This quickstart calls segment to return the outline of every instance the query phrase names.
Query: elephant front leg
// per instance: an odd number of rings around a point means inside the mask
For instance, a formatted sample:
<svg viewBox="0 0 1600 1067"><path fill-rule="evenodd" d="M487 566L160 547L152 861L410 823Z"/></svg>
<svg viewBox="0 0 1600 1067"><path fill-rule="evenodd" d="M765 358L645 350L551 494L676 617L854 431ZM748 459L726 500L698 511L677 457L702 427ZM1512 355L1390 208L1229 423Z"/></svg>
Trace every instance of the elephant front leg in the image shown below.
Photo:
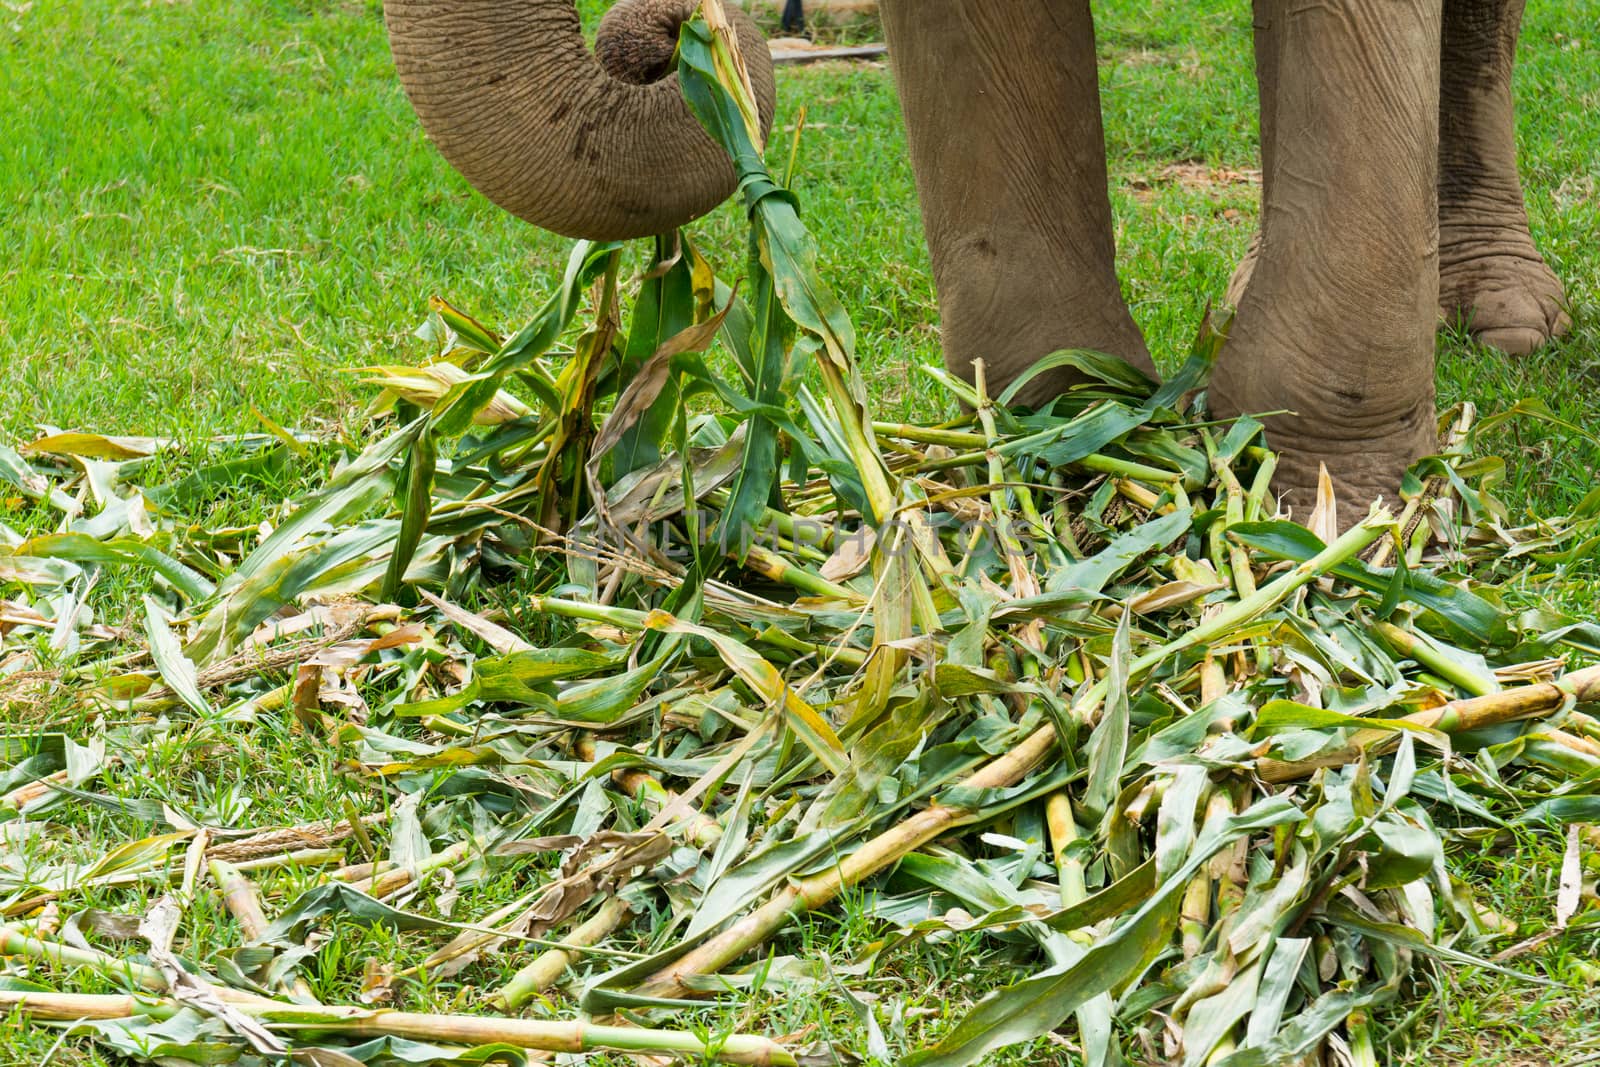
<svg viewBox="0 0 1600 1067"><path fill-rule="evenodd" d="M1273 69L1262 71L1263 104L1271 128L1258 260L1212 382L1213 408L1223 415L1291 411L1265 418L1270 443L1281 455L1276 485L1302 518L1314 496L1319 464L1333 474L1343 522L1358 518L1377 495L1394 501L1406 465L1436 448L1432 353L1438 300L1437 189L1440 0L1335 0L1313 5L1291 0L1265 0L1257 9L1258 32L1272 33Z"/></svg>
<svg viewBox="0 0 1600 1067"><path fill-rule="evenodd" d="M900 96L939 301L945 361L953 372L971 379L973 360L983 359L990 391L997 391L1042 356L1062 348L1086 348L1116 354L1155 374L1144 343L1117 284L1092 22L1088 0L883 0L882 14ZM1060 372L1036 378L1020 399L1039 404L1060 392L1070 379Z"/></svg>
<svg viewBox="0 0 1600 1067"><path fill-rule="evenodd" d="M1538 252L1530 234L1523 193L1517 170L1511 85L1514 54L1524 6L1523 0L1444 0L1443 26L1439 193L1441 260L1441 309L1447 321L1464 323L1481 342L1513 354L1526 354L1570 327L1562 285Z"/></svg>

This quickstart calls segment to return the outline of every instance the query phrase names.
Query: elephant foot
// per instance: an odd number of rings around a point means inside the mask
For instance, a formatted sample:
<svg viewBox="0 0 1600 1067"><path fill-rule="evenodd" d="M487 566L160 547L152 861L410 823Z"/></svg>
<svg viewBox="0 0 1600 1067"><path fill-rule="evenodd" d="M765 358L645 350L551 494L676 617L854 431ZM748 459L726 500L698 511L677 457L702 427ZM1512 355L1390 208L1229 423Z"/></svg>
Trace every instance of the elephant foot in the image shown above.
<svg viewBox="0 0 1600 1067"><path fill-rule="evenodd" d="M1562 283L1534 248L1530 236L1513 234L1510 238L1491 242L1477 235L1444 245L1441 251L1440 312L1444 325L1464 327L1476 342L1511 355L1526 355L1568 332L1572 324ZM1259 256L1260 236L1258 231L1232 275L1224 297L1229 307L1241 307Z"/></svg>
<svg viewBox="0 0 1600 1067"><path fill-rule="evenodd" d="M1433 386L1408 370L1429 365L1428 353L1391 352L1394 380L1380 372L1352 376L1353 363L1329 359L1329 349L1312 334L1311 344L1296 344L1294 338L1308 336L1282 315L1251 314L1254 298L1236 322L1210 387L1210 412L1225 418L1257 413L1266 427L1267 444L1279 457L1271 486L1281 506L1297 521L1306 522L1316 504L1320 469L1325 466L1332 480L1341 530L1361 521L1380 498L1393 511L1400 507L1399 489L1406 470L1416 460L1438 450Z"/></svg>
<svg viewBox="0 0 1600 1067"><path fill-rule="evenodd" d="M1444 0L1442 22L1439 198L1441 309L1445 322L1464 325L1477 341L1514 355L1527 354L1570 328L1562 286L1538 252L1530 234L1524 194L1518 173L1512 88L1514 60L1524 7L1523 0Z"/></svg>
<svg viewBox="0 0 1600 1067"><path fill-rule="evenodd" d="M1471 227L1452 236L1448 223L1441 229L1441 313L1448 324L1464 326L1476 341L1511 355L1526 355L1567 332L1571 325L1562 284L1535 248L1524 227L1512 227L1501 236L1485 237L1482 227Z"/></svg>

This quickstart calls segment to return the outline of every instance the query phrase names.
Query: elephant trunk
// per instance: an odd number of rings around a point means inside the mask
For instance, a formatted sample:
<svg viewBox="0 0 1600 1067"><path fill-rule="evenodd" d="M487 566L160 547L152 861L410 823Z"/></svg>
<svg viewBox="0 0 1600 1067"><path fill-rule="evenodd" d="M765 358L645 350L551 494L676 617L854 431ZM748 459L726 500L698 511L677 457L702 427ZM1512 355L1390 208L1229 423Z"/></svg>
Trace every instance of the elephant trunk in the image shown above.
<svg viewBox="0 0 1600 1067"><path fill-rule="evenodd" d="M489 199L528 222L566 236L606 241L662 234L713 209L735 190L736 178L729 159L688 110L670 70L680 24L693 14L697 0L624 0L607 13L591 55L572 0L386 0L385 15L392 51L402 83L426 130L446 159ZM770 56L760 32L742 11L730 6L765 129L770 124L775 98Z"/></svg>

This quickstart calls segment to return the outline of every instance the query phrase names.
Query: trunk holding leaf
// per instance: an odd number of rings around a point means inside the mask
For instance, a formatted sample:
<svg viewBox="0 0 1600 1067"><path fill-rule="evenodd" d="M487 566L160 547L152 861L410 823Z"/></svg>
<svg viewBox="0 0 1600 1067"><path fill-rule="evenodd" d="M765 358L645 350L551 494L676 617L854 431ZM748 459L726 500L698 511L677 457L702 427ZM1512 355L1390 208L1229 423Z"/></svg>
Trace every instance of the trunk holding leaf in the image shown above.
<svg viewBox="0 0 1600 1067"><path fill-rule="evenodd" d="M524 220L566 236L615 241L666 233L720 205L736 188L737 178L727 156L690 113L671 73L679 26L695 12L695 0L624 0L607 12L591 54L572 0L469 0L460 4L429 0L392 0L384 5L391 47L402 83L426 130L446 159L482 194ZM770 125L776 98L768 49L757 27L741 10L729 11L759 107L763 131Z"/></svg>

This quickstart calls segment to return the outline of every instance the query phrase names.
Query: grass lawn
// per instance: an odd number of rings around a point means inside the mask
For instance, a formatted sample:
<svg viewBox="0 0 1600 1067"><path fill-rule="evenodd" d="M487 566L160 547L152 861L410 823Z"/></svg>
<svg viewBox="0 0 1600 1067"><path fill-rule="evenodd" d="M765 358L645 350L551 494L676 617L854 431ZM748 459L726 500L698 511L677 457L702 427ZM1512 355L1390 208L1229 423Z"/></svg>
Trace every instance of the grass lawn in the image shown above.
<svg viewBox="0 0 1600 1067"><path fill-rule="evenodd" d="M259 414L282 426L359 428L371 391L348 372L357 366L418 361L431 348L411 335L434 293L496 325L520 323L556 284L569 243L514 221L471 191L427 144L394 78L375 4L283 0L65 1L0 6L0 441L15 446L45 427L192 438L261 430ZM1254 88L1246 0L1115 0L1097 5L1112 191L1125 289L1159 363L1174 367L1247 244L1256 219ZM1570 338L1517 362L1446 337L1440 343L1440 402L1472 399L1487 413L1536 395L1576 430L1523 421L1490 442L1510 461L1505 498L1550 514L1564 511L1593 486L1600 459L1600 231L1600 0L1531 5L1518 79L1524 169L1536 238L1568 288L1577 324ZM798 188L836 288L855 318L867 378L882 418L927 418L942 404L910 368L938 358L937 317L891 77L880 64L783 70L779 124L789 129L806 108ZM1592 936L1546 947L1514 965L1562 984L1546 991L1492 976L1441 971L1407 1016L1386 1016L1395 1062L1574 1063L1600 1059L1599 992L1577 985L1573 963L1600 950ZM121 770L97 787L110 795L145 796L152 780L202 801L209 816L267 826L343 817L353 790L334 753L287 727L264 726L202 752L155 743L139 771ZM903 951L870 988L911 1032L938 1022L1003 978L1006 947L974 935ZM1488 904L1539 929L1550 913L1562 842L1543 834L1481 861ZM751 1020L708 1011L702 1022L778 1033L806 1028L849 1045L861 1023L844 995L811 999L754 998ZM308 978L319 995L349 1001L351 957L415 961L428 951L383 930L346 927L321 953ZM848 962L879 934L847 904L839 917L812 916L781 942L783 952ZM251 525L294 483L294 474L215 500L208 522ZM728 269L742 257L742 219L727 207L698 228L711 259ZM465 978L400 986L405 1008L439 1012L471 1000ZM56 1035L0 1026L0 1062L40 1062ZM87 855L128 836L128 821L105 812L74 824ZM485 914L520 890L510 882L475 885L461 913ZM1045 1044L996 1057L995 1063L1069 1062L1067 1052ZM87 1042L67 1041L52 1063L105 1063ZM192 933L229 921L215 903L195 902ZM1594 584L1574 581L1568 607L1593 615ZM0 522L25 530L38 516L12 512L0 493ZM275 895L300 887L292 872L269 883ZM256 787L293 778L293 792Z"/></svg>

